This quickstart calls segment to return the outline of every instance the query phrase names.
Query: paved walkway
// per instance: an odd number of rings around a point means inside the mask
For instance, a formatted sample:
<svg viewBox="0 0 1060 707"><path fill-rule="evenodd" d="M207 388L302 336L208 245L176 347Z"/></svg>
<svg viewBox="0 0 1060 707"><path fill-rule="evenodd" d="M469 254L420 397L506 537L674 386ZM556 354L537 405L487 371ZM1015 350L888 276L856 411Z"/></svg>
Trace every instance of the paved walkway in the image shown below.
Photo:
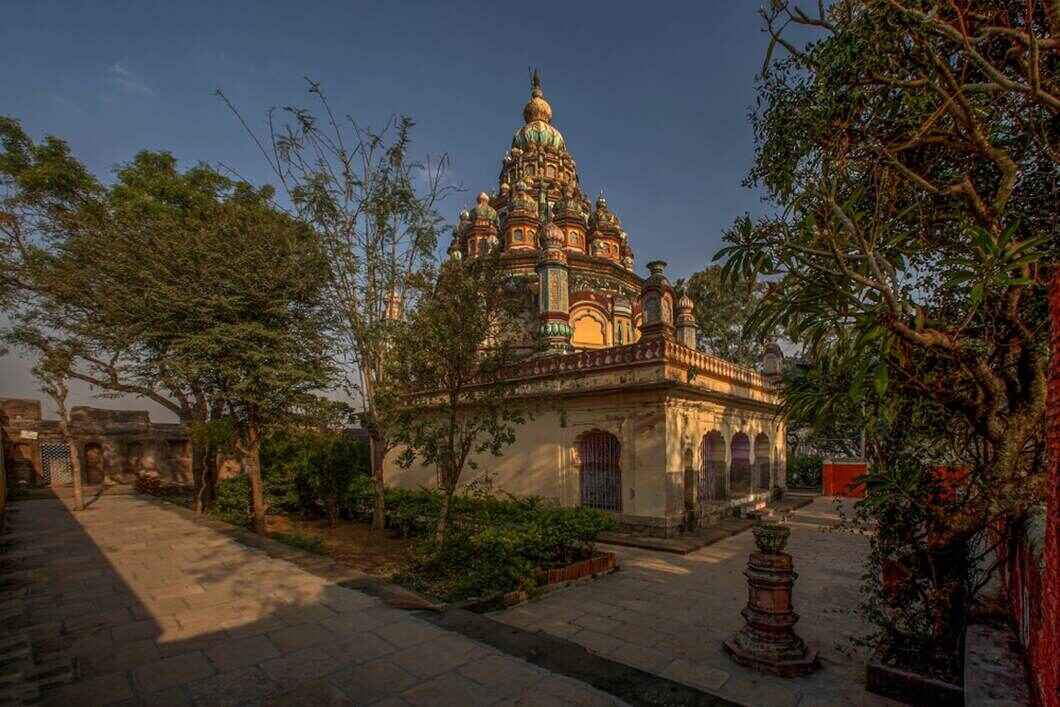
<svg viewBox="0 0 1060 707"><path fill-rule="evenodd" d="M804 639L819 649L823 668L811 677L786 680L759 674L733 664L722 651L721 642L744 624L740 612L747 600L746 581L742 573L754 544L751 532L745 532L684 556L610 545L605 548L618 553L622 569L618 573L547 595L542 599L491 616L517 627L567 638L603 656L747 705L897 705L864 691L865 655L849 642L864 629L855 611L867 541L862 537L829 529L839 520L832 499L820 498L789 516L792 533L787 550L793 555L799 577L795 586L794 606L802 618L795 628Z"/></svg>
<svg viewBox="0 0 1060 707"><path fill-rule="evenodd" d="M434 626L363 593L335 585L358 574L327 559L269 545L269 553L235 541L222 525L196 522L184 511L135 496L102 496L85 511L73 515L62 500L28 500L12 504L0 565L0 634L27 636L38 663L73 656L76 681L41 690L43 705L188 705L262 704L277 705L429 704L452 705L598 705L621 704L609 695Z"/></svg>

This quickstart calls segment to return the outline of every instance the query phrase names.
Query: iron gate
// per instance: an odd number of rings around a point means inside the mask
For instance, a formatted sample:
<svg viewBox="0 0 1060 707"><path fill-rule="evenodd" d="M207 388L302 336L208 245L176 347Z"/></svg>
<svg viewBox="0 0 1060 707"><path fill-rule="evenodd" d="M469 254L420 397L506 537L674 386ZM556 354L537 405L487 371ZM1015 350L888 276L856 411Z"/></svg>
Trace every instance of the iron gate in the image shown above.
<svg viewBox="0 0 1060 707"><path fill-rule="evenodd" d="M68 484L72 483L72 467L70 461L70 453L69 446L62 442L41 442L42 482L47 485Z"/></svg>
<svg viewBox="0 0 1060 707"><path fill-rule="evenodd" d="M621 494L620 445L615 436L605 432L591 432L584 436L579 443L579 450L581 462L581 506L621 512L622 501Z"/></svg>

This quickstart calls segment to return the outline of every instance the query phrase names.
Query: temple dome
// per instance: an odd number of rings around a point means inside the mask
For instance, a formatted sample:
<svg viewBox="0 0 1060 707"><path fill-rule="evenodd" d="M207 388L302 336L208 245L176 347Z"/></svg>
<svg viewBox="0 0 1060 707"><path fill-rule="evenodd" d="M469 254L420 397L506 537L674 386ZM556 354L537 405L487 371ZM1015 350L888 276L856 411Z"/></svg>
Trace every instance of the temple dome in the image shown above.
<svg viewBox="0 0 1060 707"><path fill-rule="evenodd" d="M512 141L512 147L527 149L532 143L558 150L565 149L565 141L560 132L552 125L543 121L536 120L521 127L514 135Z"/></svg>
<svg viewBox="0 0 1060 707"><path fill-rule="evenodd" d="M470 216L472 220L478 220L495 221L497 218L497 212L489 203L490 199L489 195L483 192L478 195L477 204L470 212Z"/></svg>
<svg viewBox="0 0 1060 707"><path fill-rule="evenodd" d="M532 86L531 97L523 110L524 125L514 135L512 141L512 148L525 149L531 145L536 144L560 150L565 148L565 142L560 132L551 124L552 116L552 109L542 92L539 73L535 70L532 77Z"/></svg>

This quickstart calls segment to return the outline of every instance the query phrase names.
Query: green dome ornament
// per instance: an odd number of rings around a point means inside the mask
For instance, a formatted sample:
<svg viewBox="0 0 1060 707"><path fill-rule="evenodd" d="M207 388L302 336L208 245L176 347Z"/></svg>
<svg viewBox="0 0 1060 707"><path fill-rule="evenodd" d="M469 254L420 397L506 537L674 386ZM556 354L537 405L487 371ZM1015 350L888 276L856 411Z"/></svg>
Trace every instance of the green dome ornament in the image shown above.
<svg viewBox="0 0 1060 707"><path fill-rule="evenodd" d="M524 125L514 134L511 147L525 150L531 145L538 145L557 150L565 150L565 142L560 132L551 124L552 118L552 110L550 105L544 97L541 88L539 72L535 68L532 78L531 100L525 105L523 111Z"/></svg>
<svg viewBox="0 0 1060 707"><path fill-rule="evenodd" d="M547 337L557 337L559 336L568 337L572 336L573 332L572 328L566 323L558 321L549 321L542 325L540 329L540 335Z"/></svg>

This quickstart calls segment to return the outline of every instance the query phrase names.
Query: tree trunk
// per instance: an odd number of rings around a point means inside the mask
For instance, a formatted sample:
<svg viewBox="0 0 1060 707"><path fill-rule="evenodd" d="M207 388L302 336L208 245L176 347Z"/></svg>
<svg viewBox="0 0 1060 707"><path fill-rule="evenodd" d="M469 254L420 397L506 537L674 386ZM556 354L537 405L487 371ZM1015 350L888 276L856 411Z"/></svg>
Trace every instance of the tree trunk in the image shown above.
<svg viewBox="0 0 1060 707"><path fill-rule="evenodd" d="M385 526L385 485L383 471L385 456L385 445L378 432L372 431L369 436L372 470L376 494L371 527L374 530L382 530Z"/></svg>
<svg viewBox="0 0 1060 707"><path fill-rule="evenodd" d="M265 514L265 508L260 459L260 445L261 441L260 432L255 423L250 423L241 441L241 450L242 462L249 481L251 500L251 513L252 527L255 532L262 535L266 533Z"/></svg>
<svg viewBox="0 0 1060 707"><path fill-rule="evenodd" d="M206 446L196 441L193 436L191 443L193 480L195 496L194 508L195 512L201 514L205 513L207 506L205 495L206 481L206 463L208 452Z"/></svg>
<svg viewBox="0 0 1060 707"><path fill-rule="evenodd" d="M63 433L68 445L71 465L71 469L74 503L74 510L79 511L84 510L84 506L80 458L76 445L68 432L65 422L63 425Z"/></svg>
<svg viewBox="0 0 1060 707"><path fill-rule="evenodd" d="M435 531L435 542L440 547L444 542L447 530L451 498L453 493L453 489L444 488L440 512Z"/></svg>

